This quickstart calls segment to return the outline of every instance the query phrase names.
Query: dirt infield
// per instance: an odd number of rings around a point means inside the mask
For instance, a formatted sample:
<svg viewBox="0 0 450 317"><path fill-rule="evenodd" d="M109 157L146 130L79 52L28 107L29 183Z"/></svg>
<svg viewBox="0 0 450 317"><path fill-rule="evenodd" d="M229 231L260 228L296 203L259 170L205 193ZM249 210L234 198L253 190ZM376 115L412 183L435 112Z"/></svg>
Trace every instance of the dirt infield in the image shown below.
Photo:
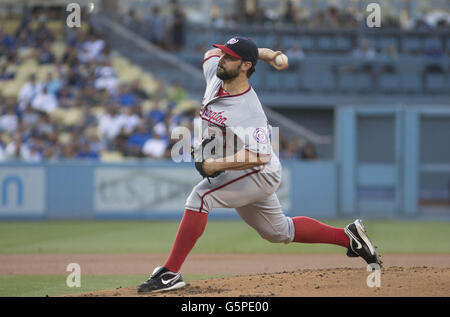
<svg viewBox="0 0 450 317"><path fill-rule="evenodd" d="M133 297L137 296L160 297L274 297L349 296L380 296L384 297L403 296L450 296L450 269L422 267L411 268L395 267L390 267L381 271L381 280L380 287L368 288L366 280L370 273L362 269L349 268L335 269L306 270L269 274L265 274L195 281L189 282L187 287L176 291L146 295L141 295L136 292L136 288L120 288L111 290L87 293L76 295L90 297L100 296L105 297Z"/></svg>
<svg viewBox="0 0 450 317"><path fill-rule="evenodd" d="M276 297L319 296L450 296L450 255L446 254L433 255L407 254L396 255L390 254L383 256L384 267L381 273L381 288L369 288L365 282L371 272L367 272L365 263L360 259L351 259L338 254L191 254L181 271L185 275L222 275L227 277L204 280L190 281L185 289L166 293L157 293L149 296L176 296L191 297L204 296L235 297L244 296L259 297L272 296ZM67 263L80 263L82 274L100 275L113 274L142 274L144 280L154 267L163 263L167 255L117 254L19 254L15 255L0 255L0 275L23 274L37 275L58 274L67 274L66 269ZM136 287L86 293L75 296L143 296L136 293Z"/></svg>

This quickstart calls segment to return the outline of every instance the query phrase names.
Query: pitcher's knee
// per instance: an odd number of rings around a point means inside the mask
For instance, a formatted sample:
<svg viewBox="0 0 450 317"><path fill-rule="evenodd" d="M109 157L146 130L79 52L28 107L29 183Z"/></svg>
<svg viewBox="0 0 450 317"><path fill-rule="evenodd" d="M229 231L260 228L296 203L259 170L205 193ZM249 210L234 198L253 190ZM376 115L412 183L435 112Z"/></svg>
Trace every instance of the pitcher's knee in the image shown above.
<svg viewBox="0 0 450 317"><path fill-rule="evenodd" d="M260 236L264 239L272 243L289 243L290 241L291 240L289 235L280 232L274 231L270 231L272 232L259 232Z"/></svg>
<svg viewBox="0 0 450 317"><path fill-rule="evenodd" d="M201 211L202 212L210 212L212 204L212 201L210 197L204 197L204 195L199 191L194 189L189 196L186 201L185 207L188 209Z"/></svg>

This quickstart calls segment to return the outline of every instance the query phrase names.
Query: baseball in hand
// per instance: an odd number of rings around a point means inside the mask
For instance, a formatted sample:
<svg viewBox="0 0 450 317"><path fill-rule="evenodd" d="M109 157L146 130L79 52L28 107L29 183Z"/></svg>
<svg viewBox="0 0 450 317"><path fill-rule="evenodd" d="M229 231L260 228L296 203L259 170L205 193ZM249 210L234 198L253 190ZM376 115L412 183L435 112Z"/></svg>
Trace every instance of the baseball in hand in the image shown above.
<svg viewBox="0 0 450 317"><path fill-rule="evenodd" d="M274 61L277 66L282 66L286 64L287 64L288 60L288 58L285 54L281 54L276 56L275 61Z"/></svg>

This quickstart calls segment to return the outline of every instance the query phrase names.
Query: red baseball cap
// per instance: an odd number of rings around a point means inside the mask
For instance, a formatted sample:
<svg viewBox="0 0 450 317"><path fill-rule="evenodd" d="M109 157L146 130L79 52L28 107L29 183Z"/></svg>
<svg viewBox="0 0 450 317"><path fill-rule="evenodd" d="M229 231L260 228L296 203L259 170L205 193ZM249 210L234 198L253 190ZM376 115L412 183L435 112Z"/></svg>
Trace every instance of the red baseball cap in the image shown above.
<svg viewBox="0 0 450 317"><path fill-rule="evenodd" d="M257 62L259 54L258 49L256 45L250 38L238 37L234 37L228 41L225 45L217 44L211 45L220 49L225 53L233 57L244 60L244 61L248 61L252 62L252 65L255 66Z"/></svg>

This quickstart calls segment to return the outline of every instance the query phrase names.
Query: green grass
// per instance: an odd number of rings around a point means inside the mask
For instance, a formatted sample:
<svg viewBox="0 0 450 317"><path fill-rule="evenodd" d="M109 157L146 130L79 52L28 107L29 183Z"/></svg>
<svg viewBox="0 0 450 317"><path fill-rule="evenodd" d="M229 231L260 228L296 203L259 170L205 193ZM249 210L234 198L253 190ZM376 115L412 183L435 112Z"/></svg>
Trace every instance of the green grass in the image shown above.
<svg viewBox="0 0 450 317"><path fill-rule="evenodd" d="M45 253L169 253L178 227L179 221L49 221L47 222L0 222L0 253L4 254ZM242 221L210 221L203 235L196 244L193 253L323 253L321 252L342 253L342 248L333 245L313 244L273 244L264 240L251 228ZM382 221L366 221L365 223L370 237L383 253L450 253L450 222ZM339 227L345 226L349 221L332 221L322 220L327 224Z"/></svg>
<svg viewBox="0 0 450 317"><path fill-rule="evenodd" d="M81 275L81 288L76 287L70 288L66 285L67 275L0 275L0 297L36 297L55 296L95 291L119 288L134 287L142 283L148 277L140 275ZM182 278L187 281L224 277L222 276L198 275L187 275Z"/></svg>

